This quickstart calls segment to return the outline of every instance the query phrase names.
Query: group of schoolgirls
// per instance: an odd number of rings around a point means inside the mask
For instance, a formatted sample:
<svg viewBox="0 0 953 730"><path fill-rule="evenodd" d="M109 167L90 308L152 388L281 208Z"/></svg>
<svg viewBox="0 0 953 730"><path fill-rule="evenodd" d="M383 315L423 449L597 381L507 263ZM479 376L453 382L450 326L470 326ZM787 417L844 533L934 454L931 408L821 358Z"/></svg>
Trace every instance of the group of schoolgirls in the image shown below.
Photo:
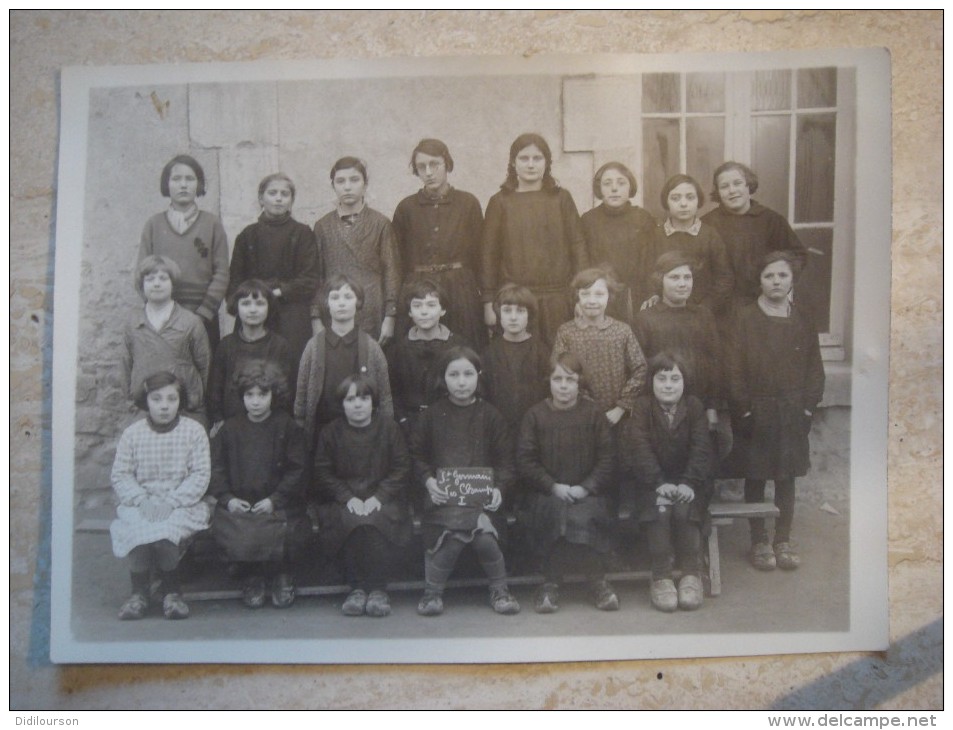
<svg viewBox="0 0 953 730"><path fill-rule="evenodd" d="M250 608L294 603L294 565L308 558L307 503L316 503L322 552L340 559L350 590L340 609L345 615L387 616L395 555L412 541L411 509L421 511L426 588L416 610L427 617L443 613L443 592L462 552L470 544L489 580L491 608L502 615L521 609L509 589L497 518L504 503L521 514L528 560L546 579L533 598L537 613L558 611L560 582L572 572L589 576L594 604L601 610L618 610L619 598L606 579L614 513L620 499L632 499L647 536L652 569L651 602L660 611L693 610L702 604L702 537L714 475L744 477L746 501L763 501L766 480L773 480L780 516L770 543L763 521L751 520L752 563L759 569L796 568L800 559L790 539L796 477L807 473L811 415L824 394L817 332L790 294L806 252L783 217L752 200L758 177L742 163L726 162L713 175L718 208L699 219L705 195L694 178L678 174L665 183L660 200L670 216L661 224L629 201L637 193L634 175L618 161L601 166L592 183L600 205L580 217L570 194L551 177L552 153L542 136L525 133L511 145L506 180L482 212L477 198L448 184L454 161L440 140L422 139L411 155L411 169L424 186L399 204L392 221L366 206L367 166L360 158L341 158L330 170L338 207L310 228L291 218L295 184L284 174L268 175L258 187L262 216L238 235L230 262L221 221L195 205L207 186L201 164L185 154L168 161L159 180L171 207L146 222L135 283L146 304L126 326L123 364L131 400L145 415L122 432L111 479L120 504L111 529L114 555L128 558L133 591L118 612L121 619L140 619L156 601L170 620L188 617L177 568L193 534L210 527ZM219 340L218 307L224 297L236 331Z"/></svg>

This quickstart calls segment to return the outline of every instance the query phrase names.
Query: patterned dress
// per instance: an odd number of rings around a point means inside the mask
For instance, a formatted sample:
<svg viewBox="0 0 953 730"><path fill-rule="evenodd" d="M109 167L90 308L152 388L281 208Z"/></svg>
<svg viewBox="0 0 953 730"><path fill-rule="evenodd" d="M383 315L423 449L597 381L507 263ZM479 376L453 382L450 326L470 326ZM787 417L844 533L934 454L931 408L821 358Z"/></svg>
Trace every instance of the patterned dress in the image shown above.
<svg viewBox="0 0 953 730"><path fill-rule="evenodd" d="M395 316L400 279L399 261L396 240L391 223L384 215L365 206L359 213L343 216L335 210L322 217L315 225L314 230L320 261L320 269L326 278L336 274L346 274L363 286L365 297L363 306L357 313L357 325L376 340L379 336L384 316ZM319 317L318 307L312 303L311 317Z"/></svg>
<svg viewBox="0 0 953 730"><path fill-rule="evenodd" d="M590 392L597 406L605 412L617 406L630 413L645 384L646 372L646 361L641 348L630 326L607 316L601 324L590 324L581 316L560 326L553 349L553 356L566 352L572 352L582 360Z"/></svg>
<svg viewBox="0 0 953 730"><path fill-rule="evenodd" d="M199 317L176 303L169 318L158 331L149 322L144 307L133 314L124 332L124 346L120 357L127 387L128 398L133 401L141 390L143 381L157 371L173 372L186 387L187 403L181 404L182 410L205 420L205 395L210 369L210 354L208 336Z"/></svg>
<svg viewBox="0 0 953 730"><path fill-rule="evenodd" d="M211 472L209 442L203 426L188 417L178 417L170 427L157 427L147 418L135 422L126 429L120 438L111 475L112 486L119 500L116 519L109 525L115 557L124 557L135 547L167 539L177 545L197 532L209 527L210 507L202 500L209 484ZM150 522L141 515L139 507L148 497L156 497L174 506L171 514L164 520Z"/></svg>

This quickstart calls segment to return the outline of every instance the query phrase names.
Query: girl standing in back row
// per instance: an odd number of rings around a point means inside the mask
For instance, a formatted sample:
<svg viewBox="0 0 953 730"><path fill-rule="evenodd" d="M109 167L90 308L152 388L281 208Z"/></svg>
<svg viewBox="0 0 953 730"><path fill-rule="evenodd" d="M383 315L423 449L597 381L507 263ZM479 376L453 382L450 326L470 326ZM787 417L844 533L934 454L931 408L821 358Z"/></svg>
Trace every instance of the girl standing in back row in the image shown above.
<svg viewBox="0 0 953 730"><path fill-rule="evenodd" d="M445 325L476 348L482 348L486 340L478 283L480 242L483 228L483 215L479 201L470 193L455 189L449 182L448 176L455 164L445 143L436 139L422 139L412 153L410 168L424 186L419 191L401 201L394 212L393 226L397 238L401 263L405 273L401 296L403 302L409 285L420 278L435 281L447 295ZM398 338L411 326L405 311L399 311L398 317Z"/></svg>
<svg viewBox="0 0 953 730"><path fill-rule="evenodd" d="M312 334L310 308L321 276L314 234L308 226L292 218L292 208L296 193L294 182L286 175L279 172L263 177L258 189L258 198L262 211L257 222L246 227L236 238L230 268L229 299L241 285L249 279L262 280L269 288L272 298L269 303L272 329L290 344L293 367L288 377L293 389L296 382L297 366L306 343Z"/></svg>
<svg viewBox="0 0 953 730"><path fill-rule="evenodd" d="M485 324L492 329L498 321L493 306L498 289L506 282L527 286L538 301L538 333L548 347L554 342L556 331L563 322L572 319L573 305L565 289L575 272L585 267L588 262L585 239L577 208L568 190L560 187L552 175L552 153L545 139L537 133L527 133L519 136L511 145L506 179L487 206L482 249L482 277Z"/></svg>
<svg viewBox="0 0 953 730"><path fill-rule="evenodd" d="M335 162L330 173L331 184L337 198L337 208L323 217L315 224L314 231L320 259L320 269L325 277L342 274L349 277L364 290L364 302L357 321L359 329L372 337L383 347L394 335L399 281L399 266L396 242L391 223L385 216L366 205L365 196L368 180L366 164L356 157L344 157ZM320 329L320 312L323 302L315 301L312 306L313 331Z"/></svg>
<svg viewBox="0 0 953 730"><path fill-rule="evenodd" d="M137 264L150 255L166 256L177 264L181 272L175 291L174 301L200 317L205 327L210 347L214 349L220 338L218 314L220 305L226 294L229 278L228 244L226 234L219 217L198 208L196 199L206 194L206 178L202 166L190 155L177 155L166 164L160 175L160 194L170 199L170 208L151 217L144 227L140 242Z"/></svg>

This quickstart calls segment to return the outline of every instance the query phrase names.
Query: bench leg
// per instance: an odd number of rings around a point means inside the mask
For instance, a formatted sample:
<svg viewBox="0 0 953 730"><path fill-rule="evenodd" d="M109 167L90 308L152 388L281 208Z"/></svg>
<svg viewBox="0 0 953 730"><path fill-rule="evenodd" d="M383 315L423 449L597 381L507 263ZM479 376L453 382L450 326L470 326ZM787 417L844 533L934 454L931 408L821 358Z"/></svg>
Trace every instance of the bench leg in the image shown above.
<svg viewBox="0 0 953 730"><path fill-rule="evenodd" d="M718 527L712 523L710 534L708 538L708 559L709 581L709 593L712 597L720 595L721 591L720 558L718 538Z"/></svg>

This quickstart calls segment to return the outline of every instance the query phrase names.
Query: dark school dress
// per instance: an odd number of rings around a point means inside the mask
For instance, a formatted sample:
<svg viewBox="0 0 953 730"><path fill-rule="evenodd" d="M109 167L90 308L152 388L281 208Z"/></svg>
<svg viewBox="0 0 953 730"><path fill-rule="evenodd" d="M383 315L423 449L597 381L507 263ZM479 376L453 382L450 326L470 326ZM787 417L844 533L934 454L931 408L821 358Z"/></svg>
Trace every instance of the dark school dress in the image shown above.
<svg viewBox="0 0 953 730"><path fill-rule="evenodd" d="M550 398L540 402L527 411L522 423L518 440L517 461L520 484L527 494L528 539L531 550L538 556L548 555L560 537L570 543L589 546L601 553L607 553L611 546L611 521L610 505L606 495L614 474L614 456L609 424L603 411L590 400L579 397L574 407L564 410L555 409ZM583 486L590 494L583 500L570 505L552 494L552 486L556 483Z"/></svg>
<svg viewBox="0 0 953 730"><path fill-rule="evenodd" d="M460 407L444 396L422 412L415 426L409 447L413 460L413 489L423 494L426 507L422 518L424 543L431 550L437 549L448 532L453 532L457 539L469 541L475 532L487 525L488 513L478 506L434 505L430 499L425 485L428 477L436 477L437 469L443 467L487 467L493 469L494 486L500 490L504 498L513 485L515 475L509 430L503 417L495 407L479 398L470 405Z"/></svg>
<svg viewBox="0 0 953 730"><path fill-rule="evenodd" d="M385 351L393 396L395 417L404 430L405 437L409 438L417 415L431 403L439 397L439 381L443 378L434 370L441 357L451 347L469 345L467 341L441 324L436 337L426 340L419 337L416 327L412 327L405 335L391 342Z"/></svg>
<svg viewBox="0 0 953 730"><path fill-rule="evenodd" d="M624 288L609 304L606 314L631 325L643 302L653 294L649 279L655 263L653 256L655 236L655 231L660 225L645 209L627 202L621 208L613 208L602 204L588 211L580 217L588 248L589 259L594 266L609 265Z"/></svg>
<svg viewBox="0 0 953 730"><path fill-rule="evenodd" d="M375 413L367 427L353 427L343 418L336 420L321 430L315 455L315 478L323 492L332 495L334 502L319 507L320 541L326 555L337 554L353 530L362 526L374 527L390 542L399 546L406 546L412 538L412 526L407 498L411 466L408 452L399 428L393 420ZM381 502L382 508L367 516L358 516L348 511L346 502L355 497L365 501L374 495Z"/></svg>
<svg viewBox="0 0 953 730"><path fill-rule="evenodd" d="M306 541L310 532L303 510L303 478L305 462L304 433L284 411L273 411L265 421L253 422L245 414L228 419L212 441L212 475L208 493L215 498L217 505L212 522L212 533L230 561L277 562L293 557ZM253 505L266 498L271 500L275 511L270 514L232 513L228 511L228 502L234 498L242 499Z"/></svg>
<svg viewBox="0 0 953 730"><path fill-rule="evenodd" d="M397 338L411 327L408 311L407 286L415 280L428 279L440 285L446 295L444 325L478 348L486 342L486 335L479 286L480 249L483 226L483 215L479 201L471 194L451 187L444 196L431 196L423 189L401 201L394 212L393 227L396 236L400 260L404 275L397 315Z"/></svg>
<svg viewBox="0 0 953 730"><path fill-rule="evenodd" d="M289 392L287 409L290 413L290 405L294 399L294 390L296 383L292 378L292 367L298 365L293 359L290 346L283 336L270 331L258 340L248 341L242 338L239 330L223 337L214 353L209 379L208 398L211 423L246 414L243 399L234 381L234 377L247 362L253 360L267 360L277 363L288 380L287 384Z"/></svg>
<svg viewBox="0 0 953 730"><path fill-rule="evenodd" d="M262 214L257 222L245 228L236 239L231 258L228 297L245 281L253 278L262 280L271 290L280 289L281 295L277 300L278 313L273 329L286 339L291 348L293 367L291 374L293 384L296 379L297 365L306 344L312 335L311 304L321 278L321 274L314 234L310 227L293 219L290 214L276 218L269 218Z"/></svg>
<svg viewBox="0 0 953 730"><path fill-rule="evenodd" d="M760 263L765 255L774 251L788 251L794 253L806 264L807 249L783 216L751 199L749 211L738 216L719 206L705 214L701 220L717 229L724 243L733 278L733 287L730 308L725 314L729 317L740 308L756 300L761 293L760 280Z"/></svg>
<svg viewBox="0 0 953 730"><path fill-rule="evenodd" d="M699 399L691 395L684 396L677 405L671 422L654 395L644 395L639 397L633 410L630 448L625 451L627 469L633 475L637 489L637 507L640 521L651 522L658 518L659 508L656 503L656 489L664 483L685 484L693 489L695 497L688 507L686 518L703 526L707 520L707 510L711 494L711 481L714 455L703 405Z"/></svg>
<svg viewBox="0 0 953 730"><path fill-rule="evenodd" d="M825 377L816 330L805 312L792 304L789 317L768 316L756 302L741 310L735 318L729 364L730 405L735 436L735 447L724 468L732 477L770 480L804 476L810 467L808 437L813 419L804 410L814 412L823 396Z"/></svg>
<svg viewBox="0 0 953 730"><path fill-rule="evenodd" d="M504 189L493 195L487 205L483 236L481 272L484 302L493 302L500 287L509 282L528 287L538 300L537 333L551 347L559 325L573 317L573 304L568 287L573 276L588 265L589 259L580 218L571 194L562 187L537 191L517 192Z"/></svg>
<svg viewBox="0 0 953 730"><path fill-rule="evenodd" d="M724 400L727 389L725 382L725 371L722 365L722 347L714 317L707 307L687 303L684 307L671 307L663 301L637 314L633 329L647 361L661 352L668 352L679 357L687 370L692 392L701 399L706 408L725 408Z"/></svg>
<svg viewBox="0 0 953 730"><path fill-rule="evenodd" d="M678 251L693 259L693 285L689 303L706 306L716 316L727 314L733 289L734 279L725 241L713 225L698 218L689 231L675 230L666 222L655 230L652 269L659 256L670 251Z"/></svg>
<svg viewBox="0 0 953 730"><path fill-rule="evenodd" d="M529 408L548 396L549 351L537 335L521 342L511 342L502 337L494 338L483 353L483 381L487 400L501 412L514 434L518 433L522 419Z"/></svg>

